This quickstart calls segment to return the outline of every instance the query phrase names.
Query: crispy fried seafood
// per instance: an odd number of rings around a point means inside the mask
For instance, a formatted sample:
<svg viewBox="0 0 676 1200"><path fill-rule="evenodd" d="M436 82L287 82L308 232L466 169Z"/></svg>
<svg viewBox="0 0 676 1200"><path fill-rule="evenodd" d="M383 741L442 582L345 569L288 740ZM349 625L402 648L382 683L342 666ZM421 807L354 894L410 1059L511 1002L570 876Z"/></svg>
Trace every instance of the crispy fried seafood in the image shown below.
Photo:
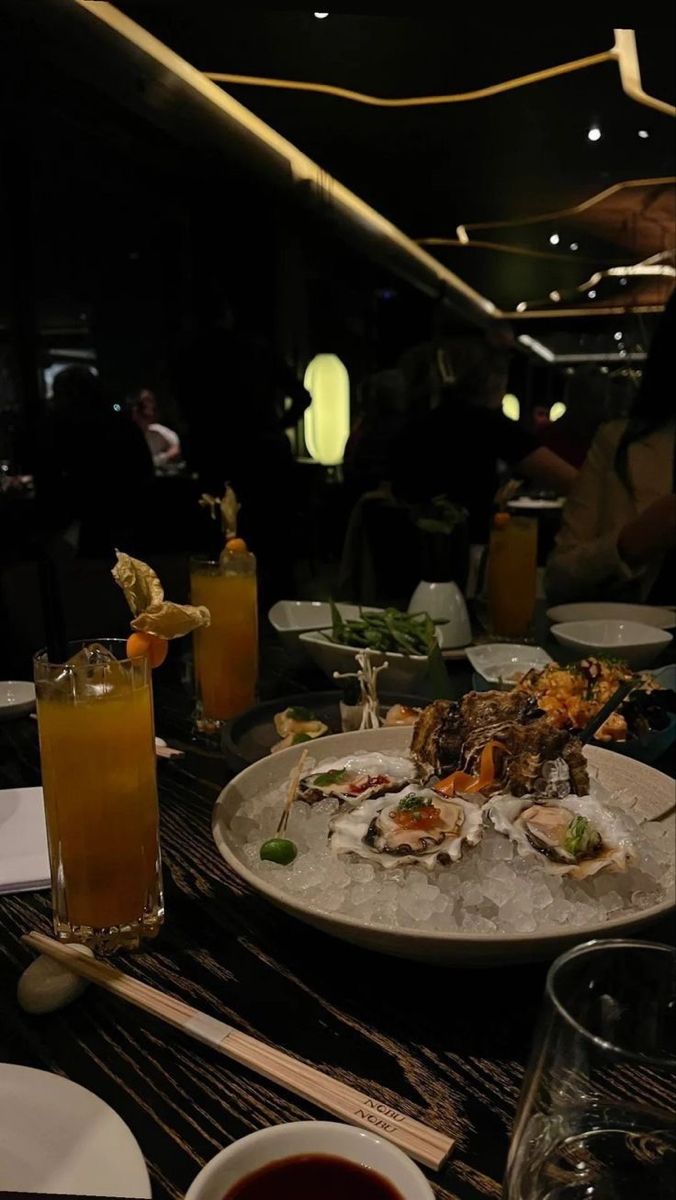
<svg viewBox="0 0 676 1200"><path fill-rule="evenodd" d="M571 730L581 730L616 691L622 682L632 678L632 673L625 663L615 660L589 657L567 667L552 663L540 671L534 670L528 672L517 686L517 690L531 696L557 726ZM625 740L628 735L626 716L620 711L615 711L596 734L597 741ZM650 683L644 683L643 687L650 688Z"/></svg>
<svg viewBox="0 0 676 1200"><path fill-rule="evenodd" d="M437 701L424 710L414 729L410 754L423 770L440 777L436 789L451 796L456 793L490 795L505 790L515 796L530 794L555 795L564 789L579 795L587 795L589 788L588 772L580 744L567 730L559 729L539 708L535 699L523 691L468 693L459 701Z"/></svg>

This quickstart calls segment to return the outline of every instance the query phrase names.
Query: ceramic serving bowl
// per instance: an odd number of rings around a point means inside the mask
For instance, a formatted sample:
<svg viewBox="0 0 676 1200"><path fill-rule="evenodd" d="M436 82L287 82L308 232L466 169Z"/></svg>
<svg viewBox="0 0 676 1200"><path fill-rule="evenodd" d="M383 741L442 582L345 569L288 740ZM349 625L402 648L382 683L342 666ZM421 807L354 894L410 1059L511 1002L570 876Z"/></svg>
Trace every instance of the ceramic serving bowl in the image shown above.
<svg viewBox="0 0 676 1200"><path fill-rule="evenodd" d="M553 626L551 632L559 643L573 649L581 656L602 653L620 658L636 669L644 668L652 664L663 650L673 641L673 635L653 626L630 621L609 620L568 621Z"/></svg>
<svg viewBox="0 0 676 1200"><path fill-rule="evenodd" d="M205 1165L188 1190L185 1200L223 1200L229 1189L255 1171L275 1161L305 1155L329 1155L372 1169L394 1186L404 1200L434 1200L432 1190L421 1172L404 1153L383 1139L367 1131L344 1124L320 1121L307 1121L270 1127L242 1138L218 1154Z"/></svg>
<svg viewBox="0 0 676 1200"><path fill-rule="evenodd" d="M383 653L372 650L370 654L373 665L378 666L387 663L387 668L379 677L383 691L416 693L422 688L429 668L428 655L406 655L402 653ZM315 631L300 635L300 643L319 667L333 681L333 672L346 673L357 671L355 657L360 648L335 643L330 640L331 629ZM437 639L442 646L442 634L437 627Z"/></svg>
<svg viewBox="0 0 676 1200"><path fill-rule="evenodd" d="M552 624L576 621L606 620L635 622L663 629L670 629L676 626L676 609L667 607L616 602L597 601L562 604L547 609L547 616Z"/></svg>
<svg viewBox="0 0 676 1200"><path fill-rule="evenodd" d="M23 716L32 711L35 706L36 695L34 683L24 681L0 681L0 720Z"/></svg>
<svg viewBox="0 0 676 1200"><path fill-rule="evenodd" d="M271 607L268 613L268 619L283 643L286 650L293 658L304 658L304 652L299 642L300 634L324 628L331 624L331 608L329 603L324 601L280 600ZM359 619L360 613L358 606L339 602L337 606L344 619Z"/></svg>
<svg viewBox="0 0 676 1200"><path fill-rule="evenodd" d="M510 690L525 673L532 669L542 669L554 660L540 647L505 643L492 643L468 647L467 656L474 670L481 680L480 686L488 686Z"/></svg>

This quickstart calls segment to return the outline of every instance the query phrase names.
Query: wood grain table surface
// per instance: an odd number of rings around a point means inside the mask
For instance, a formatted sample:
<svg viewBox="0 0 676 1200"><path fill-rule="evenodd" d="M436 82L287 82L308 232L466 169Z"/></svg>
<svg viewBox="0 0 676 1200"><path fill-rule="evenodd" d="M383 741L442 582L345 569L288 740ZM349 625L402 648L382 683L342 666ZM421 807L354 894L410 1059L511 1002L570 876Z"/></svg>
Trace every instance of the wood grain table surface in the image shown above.
<svg viewBox="0 0 676 1200"><path fill-rule="evenodd" d="M169 676L156 682L156 733L186 751L185 758L158 762L167 923L157 941L144 951L115 959L129 973L193 1004L454 1136L457 1149L441 1174L428 1173L438 1200L470 1200L500 1196L510 1129L542 995L546 964L463 970L408 963L355 948L302 925L252 893L225 865L210 835L211 809L230 774L222 755L190 743L190 698ZM147 1159L155 1200L181 1197L204 1162L234 1139L271 1124L325 1115L273 1085L94 987L67 1009L47 1016L26 1016L14 999L17 978L33 957L18 939L30 927L51 932L49 892L0 897L0 1059L60 1073L90 1089L111 1105L129 1125ZM0 787L36 785L40 782L36 721L24 718L0 724ZM266 690L300 691L304 681L285 679L273 661ZM460 668L452 677L458 694L469 687L469 672Z"/></svg>

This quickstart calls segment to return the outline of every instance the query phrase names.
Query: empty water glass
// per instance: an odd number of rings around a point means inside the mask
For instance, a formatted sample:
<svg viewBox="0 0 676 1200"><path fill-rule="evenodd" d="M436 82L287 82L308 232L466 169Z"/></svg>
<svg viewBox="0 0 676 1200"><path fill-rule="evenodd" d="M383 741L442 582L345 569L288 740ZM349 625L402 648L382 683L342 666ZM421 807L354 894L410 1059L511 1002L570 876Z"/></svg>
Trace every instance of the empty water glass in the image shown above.
<svg viewBox="0 0 676 1200"><path fill-rule="evenodd" d="M505 1200L673 1200L676 1177L676 950L666 945L638 941L610 940L586 943L561 956L552 966L547 977L544 1009L523 1088L514 1129L503 1193Z"/></svg>

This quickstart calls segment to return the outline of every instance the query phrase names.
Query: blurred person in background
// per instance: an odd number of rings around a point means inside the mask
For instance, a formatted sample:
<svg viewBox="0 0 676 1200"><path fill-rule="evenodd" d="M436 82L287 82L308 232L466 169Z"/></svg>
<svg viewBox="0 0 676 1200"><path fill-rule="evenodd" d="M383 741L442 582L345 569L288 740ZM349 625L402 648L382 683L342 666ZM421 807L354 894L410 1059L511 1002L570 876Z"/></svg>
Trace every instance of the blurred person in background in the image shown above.
<svg viewBox="0 0 676 1200"><path fill-rule="evenodd" d="M178 433L158 421L158 409L155 393L144 387L132 403L131 410L132 419L141 430L146 440L155 466L162 467L169 463L181 461L182 455L181 445Z"/></svg>
<svg viewBox="0 0 676 1200"><path fill-rule="evenodd" d="M470 539L474 543L486 543L496 494L500 480L500 464L505 463L519 476L561 494L567 494L576 476L575 469L546 447L539 445L536 437L503 415L500 405L507 389L508 359L503 347L477 342L476 348L462 360L456 355L455 382L442 388L440 406L404 428L394 448L392 470L393 490L398 497L414 502L443 495L468 510Z"/></svg>
<svg viewBox="0 0 676 1200"><path fill-rule="evenodd" d="M176 365L177 394L189 437L186 454L190 465L198 474L203 491L222 496L225 480L231 483L241 503L240 523L242 534L258 558L262 604L294 593L293 563L296 551L283 534L297 523L298 511L296 464L286 431L298 422L312 399L288 363L260 333L252 334L238 327L229 305L223 303L213 316L206 316L200 329L184 344Z"/></svg>
<svg viewBox="0 0 676 1200"><path fill-rule="evenodd" d="M63 369L54 379L52 403L39 433L35 477L36 494L42 528L47 539L53 543L56 539L84 557L106 557L118 546L134 554L144 548L148 507L153 478L152 460L143 435L126 413L115 411L96 375L87 367L74 365Z"/></svg>
<svg viewBox="0 0 676 1200"><path fill-rule="evenodd" d="M603 425L597 434L565 507L561 529L547 567L546 590L551 602L605 599L672 604L676 594L675 577L676 522L675 469L676 424L674 409L674 347L676 340L676 292L670 299L653 338L638 394L628 418Z"/></svg>
<svg viewBox="0 0 676 1200"><path fill-rule="evenodd" d="M343 467L344 480L350 500L355 501L363 494L378 488L389 480L392 446L404 423L405 387L403 373L398 370L385 370L367 377L362 384L362 404L361 413L353 426L345 447Z"/></svg>

